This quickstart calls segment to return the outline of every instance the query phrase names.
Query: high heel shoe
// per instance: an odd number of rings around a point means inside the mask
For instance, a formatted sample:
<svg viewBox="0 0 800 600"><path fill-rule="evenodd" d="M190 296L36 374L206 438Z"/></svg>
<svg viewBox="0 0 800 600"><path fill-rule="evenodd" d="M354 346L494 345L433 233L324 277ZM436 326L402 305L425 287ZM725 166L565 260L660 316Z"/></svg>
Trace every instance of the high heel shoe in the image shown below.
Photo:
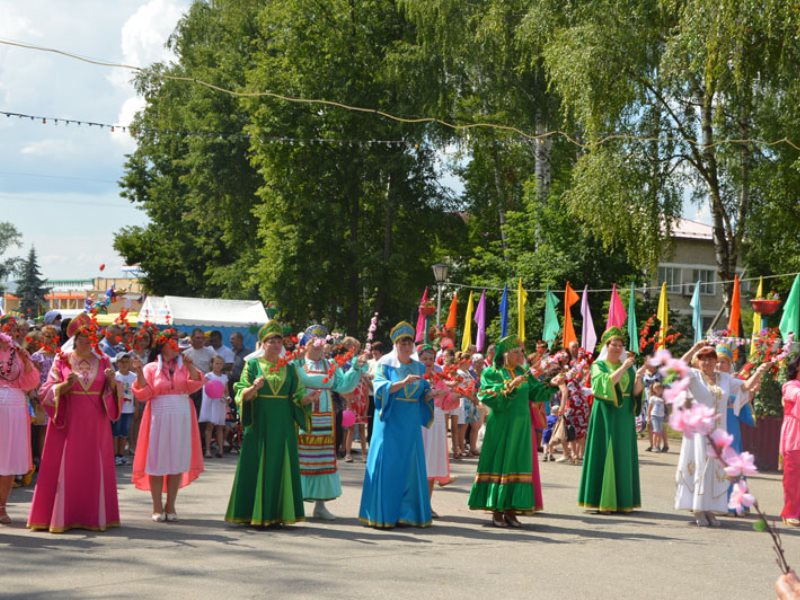
<svg viewBox="0 0 800 600"><path fill-rule="evenodd" d="M173 513L165 513L165 518L167 522L176 522L178 521L178 517L176 513L172 512Z"/></svg>
<svg viewBox="0 0 800 600"><path fill-rule="evenodd" d="M784 524L793 527L800 527L800 519L794 518L783 518L782 520Z"/></svg>
<svg viewBox="0 0 800 600"><path fill-rule="evenodd" d="M6 504L2 504L0 507L0 524L5 525L9 525L13 522L10 517L6 511Z"/></svg>
<svg viewBox="0 0 800 600"><path fill-rule="evenodd" d="M158 522L158 523L166 521L166 515L164 512L158 513L153 512L155 513L152 513L151 518L153 522Z"/></svg>

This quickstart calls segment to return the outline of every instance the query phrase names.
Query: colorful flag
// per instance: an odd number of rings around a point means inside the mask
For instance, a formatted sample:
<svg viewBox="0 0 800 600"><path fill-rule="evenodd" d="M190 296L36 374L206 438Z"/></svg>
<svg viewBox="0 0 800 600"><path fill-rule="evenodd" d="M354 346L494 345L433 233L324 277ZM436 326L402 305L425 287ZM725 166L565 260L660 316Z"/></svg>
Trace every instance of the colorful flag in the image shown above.
<svg viewBox="0 0 800 600"><path fill-rule="evenodd" d="M635 311L635 290L634 283L631 283L630 288L630 292L627 315L628 335L629 339L628 348L632 353L636 354L640 353L637 321Z"/></svg>
<svg viewBox="0 0 800 600"><path fill-rule="evenodd" d="M485 290L482 293L479 301L474 319L477 326L476 344L478 352L483 352L485 345L485 341L486 325L485 321L486 317L486 295Z"/></svg>
<svg viewBox="0 0 800 600"><path fill-rule="evenodd" d="M669 328L668 317L668 310L667 289L666 282L663 282L659 299L657 313L657 318L660 322L659 335L659 340L657 345L657 349L665 349L666 345L665 340Z"/></svg>
<svg viewBox="0 0 800 600"><path fill-rule="evenodd" d="M586 285L583 291L581 303L582 327L581 346L588 352L594 352L597 342L597 337L590 310L588 299L588 285Z"/></svg>
<svg viewBox="0 0 800 600"><path fill-rule="evenodd" d="M568 348L570 343L577 340L577 338L572 321L571 311L571 307L581 299L576 292L572 289L569 282L567 282L565 288L565 309L564 324L563 347Z"/></svg>
<svg viewBox="0 0 800 600"><path fill-rule="evenodd" d="M794 334L796 340L800 335L800 275L797 275L794 281L789 295L785 304L782 317L779 326L784 341L787 339L790 332Z"/></svg>
<svg viewBox="0 0 800 600"><path fill-rule="evenodd" d="M542 339L551 347L557 336L560 330L560 327L556 308L559 302L557 296L547 288L543 331L543 335Z"/></svg>
<svg viewBox="0 0 800 600"><path fill-rule="evenodd" d="M504 285L503 292L501 299L500 305L501 329L501 337L506 337L508 334L508 290L507 285Z"/></svg>
<svg viewBox="0 0 800 600"><path fill-rule="evenodd" d="M756 342L760 334L762 327L762 318L760 313L754 311L753 316L753 328L751 345L750 350L751 355L756 352ZM756 293L756 299L762 299L763 295L763 277L759 277L759 284Z"/></svg>
<svg viewBox="0 0 800 600"><path fill-rule="evenodd" d="M425 341L426 337L426 318L422 311L422 307L428 299L428 288L426 287L420 302L420 306L418 310L418 316L416 328L415 342L420 343Z"/></svg>
<svg viewBox="0 0 800 600"><path fill-rule="evenodd" d="M449 312L447 320L445 324L445 329L450 330L454 335L457 328L457 291L454 295L450 305Z"/></svg>
<svg viewBox="0 0 800 600"><path fill-rule="evenodd" d="M527 294L522 285L521 277L518 282L518 288L517 292L518 296L518 337L521 342L524 343L526 339L525 332L525 308L527 300Z"/></svg>
<svg viewBox="0 0 800 600"><path fill-rule="evenodd" d="M625 324L627 319L627 315L616 287L616 284L613 284L606 327L606 331L612 327L617 327L622 328Z"/></svg>
<svg viewBox="0 0 800 600"><path fill-rule="evenodd" d="M728 324L727 327L728 335L732 337L739 337L740 333L740 328L739 324L740 320L740 283L738 275L735 275L731 301L731 306ZM733 357L734 361L738 360L738 348L733 350Z"/></svg>
<svg viewBox="0 0 800 600"><path fill-rule="evenodd" d="M471 344L472 330L473 306L473 292L470 290L466 312L464 329L463 331L461 348L462 352L466 352Z"/></svg>
<svg viewBox="0 0 800 600"><path fill-rule="evenodd" d="M694 336L693 343L696 344L703 339L703 324L701 302L700 292L702 283L699 279L695 287L692 298L690 302L690 306L693 310L692 317L692 323L694 331Z"/></svg>

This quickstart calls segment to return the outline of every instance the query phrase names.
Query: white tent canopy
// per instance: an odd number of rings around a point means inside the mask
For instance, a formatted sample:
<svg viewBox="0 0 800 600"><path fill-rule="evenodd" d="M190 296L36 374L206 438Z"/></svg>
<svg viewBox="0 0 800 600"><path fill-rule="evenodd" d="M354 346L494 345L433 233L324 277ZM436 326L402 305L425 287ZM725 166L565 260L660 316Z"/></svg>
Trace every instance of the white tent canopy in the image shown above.
<svg viewBox="0 0 800 600"><path fill-rule="evenodd" d="M216 327L241 327L255 324L260 325L269 321L267 314L261 301L193 298L174 296L148 296L139 311L138 318L139 324L148 321L157 325L167 325L166 316L169 316L171 325L179 326Z"/></svg>

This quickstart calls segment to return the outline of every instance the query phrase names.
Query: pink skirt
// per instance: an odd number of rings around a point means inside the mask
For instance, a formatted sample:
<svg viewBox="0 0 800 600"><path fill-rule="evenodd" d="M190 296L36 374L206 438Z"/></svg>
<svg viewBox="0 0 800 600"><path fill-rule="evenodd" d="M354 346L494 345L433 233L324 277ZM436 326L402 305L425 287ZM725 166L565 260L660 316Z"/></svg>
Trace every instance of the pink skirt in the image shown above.
<svg viewBox="0 0 800 600"><path fill-rule="evenodd" d="M32 462L30 431L30 420L27 401L24 392L17 388L0 387L0 476L25 474L31 470Z"/></svg>

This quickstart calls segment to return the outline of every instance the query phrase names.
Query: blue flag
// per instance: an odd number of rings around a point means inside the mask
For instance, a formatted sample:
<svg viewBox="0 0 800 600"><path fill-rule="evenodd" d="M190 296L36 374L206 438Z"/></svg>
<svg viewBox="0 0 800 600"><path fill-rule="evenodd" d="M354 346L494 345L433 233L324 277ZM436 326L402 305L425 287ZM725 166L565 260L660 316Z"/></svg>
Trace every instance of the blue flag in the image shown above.
<svg viewBox="0 0 800 600"><path fill-rule="evenodd" d="M508 335L508 312L509 308L508 301L508 289L506 284L504 287L500 305L501 321L501 337L504 337Z"/></svg>
<svg viewBox="0 0 800 600"><path fill-rule="evenodd" d="M703 339L703 323L701 303L700 293L702 280L698 280L694 290L692 298L690 302L690 306L693 310L692 317L692 323L694 331L694 343L696 344Z"/></svg>

